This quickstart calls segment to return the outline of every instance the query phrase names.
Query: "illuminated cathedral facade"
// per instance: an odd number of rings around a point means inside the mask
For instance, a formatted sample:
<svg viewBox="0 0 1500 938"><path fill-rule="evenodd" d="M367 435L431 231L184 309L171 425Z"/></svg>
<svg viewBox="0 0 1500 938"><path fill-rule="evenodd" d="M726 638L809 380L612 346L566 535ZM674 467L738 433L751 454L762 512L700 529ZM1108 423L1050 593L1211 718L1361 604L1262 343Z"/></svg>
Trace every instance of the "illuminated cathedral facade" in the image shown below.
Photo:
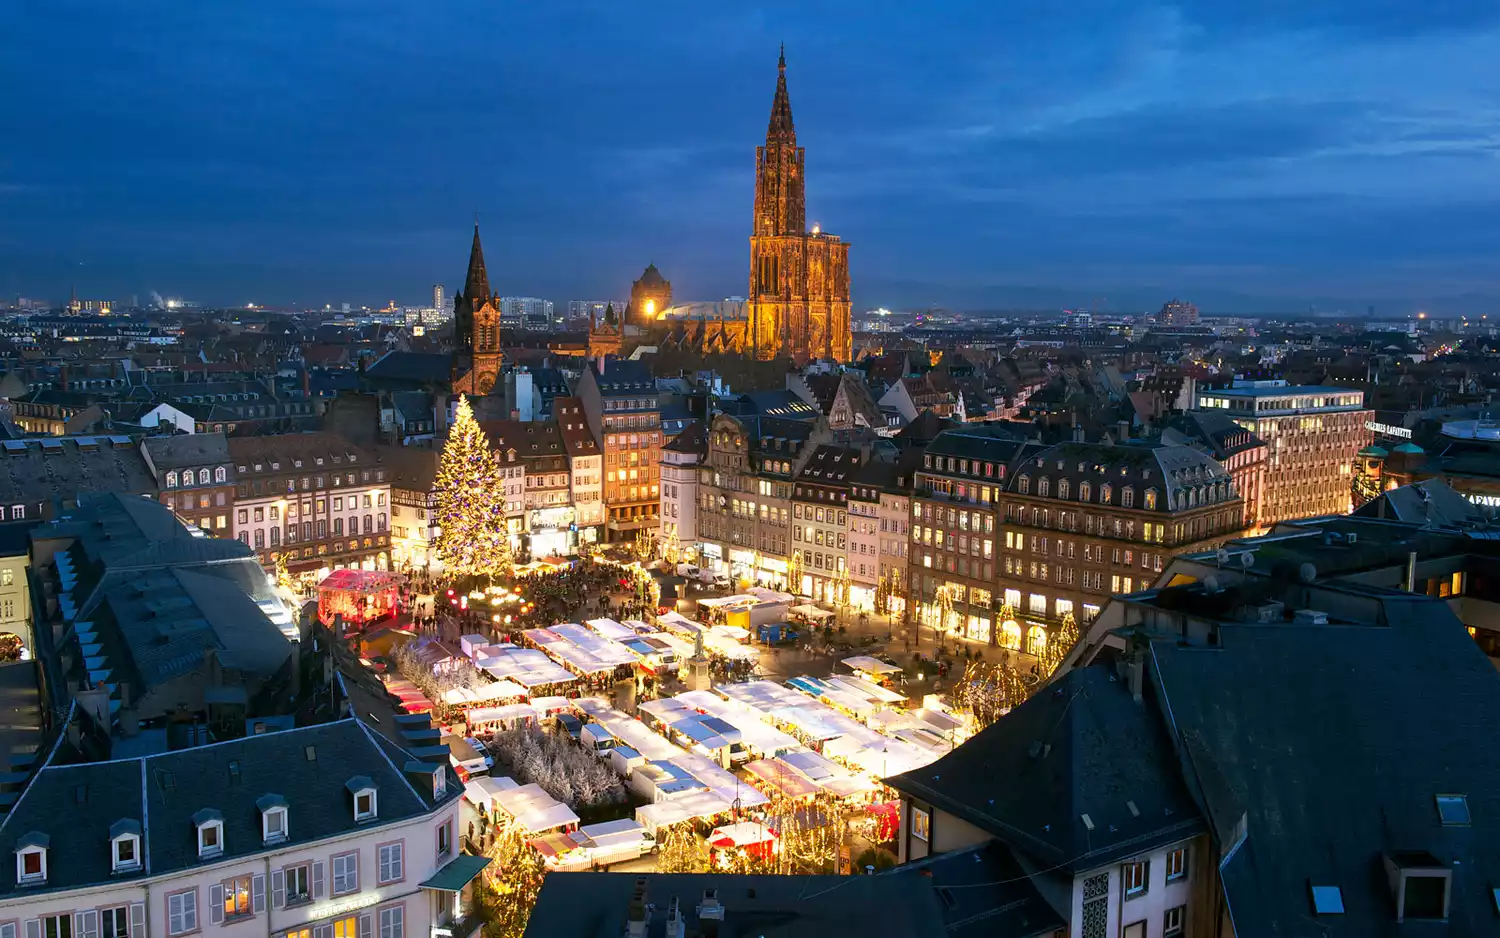
<svg viewBox="0 0 1500 938"><path fill-rule="evenodd" d="M750 347L761 360L785 355L800 361L821 357L849 361L852 337L848 243L817 228L806 230L805 209L805 151L797 143L786 80L786 65L783 49L765 146L757 147L753 229L751 239L748 304Z"/></svg>

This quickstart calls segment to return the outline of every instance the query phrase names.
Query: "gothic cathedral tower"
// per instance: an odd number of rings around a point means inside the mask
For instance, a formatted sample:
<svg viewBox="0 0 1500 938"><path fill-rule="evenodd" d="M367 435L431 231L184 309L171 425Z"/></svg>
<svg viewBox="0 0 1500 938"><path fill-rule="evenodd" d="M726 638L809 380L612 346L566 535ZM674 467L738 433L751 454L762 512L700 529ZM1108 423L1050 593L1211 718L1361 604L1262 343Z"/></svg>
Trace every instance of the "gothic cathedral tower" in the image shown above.
<svg viewBox="0 0 1500 938"><path fill-rule="evenodd" d="M851 305L847 242L816 229L808 233L805 220L804 149L797 145L786 79L786 66L783 47L765 146L758 147L749 282L751 343L758 358L770 359L784 354L802 362L816 357L847 361L851 352Z"/></svg>
<svg viewBox="0 0 1500 938"><path fill-rule="evenodd" d="M454 392L474 396L489 395L500 374L502 359L499 309L495 295L491 293L478 228L476 221L467 274L462 292L454 296L455 326L455 352L452 372Z"/></svg>

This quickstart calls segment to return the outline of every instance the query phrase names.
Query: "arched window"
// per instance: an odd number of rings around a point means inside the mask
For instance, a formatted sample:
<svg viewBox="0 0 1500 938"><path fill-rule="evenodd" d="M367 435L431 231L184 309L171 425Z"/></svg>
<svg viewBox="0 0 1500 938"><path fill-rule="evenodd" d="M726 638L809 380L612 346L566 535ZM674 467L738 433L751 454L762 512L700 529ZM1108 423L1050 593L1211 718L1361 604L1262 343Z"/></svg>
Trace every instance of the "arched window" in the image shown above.
<svg viewBox="0 0 1500 938"><path fill-rule="evenodd" d="M175 488L177 485L177 481L178 477L176 472L174 471L166 473L165 484L167 488Z"/></svg>
<svg viewBox="0 0 1500 938"><path fill-rule="evenodd" d="M1189 488L1187 495L1188 501L1188 507L1193 508L1197 507L1199 503L1199 495L1197 487Z"/></svg>
<svg viewBox="0 0 1500 938"><path fill-rule="evenodd" d="M1050 477L1044 476L1038 480L1038 490L1037 494L1043 497L1048 497L1051 493Z"/></svg>
<svg viewBox="0 0 1500 938"><path fill-rule="evenodd" d="M209 484L210 480L210 473L207 468L200 470L198 476L200 484Z"/></svg>
<svg viewBox="0 0 1500 938"><path fill-rule="evenodd" d="M1146 510L1155 510L1157 502L1157 491L1153 488L1147 489L1144 495L1144 506Z"/></svg>
<svg viewBox="0 0 1500 938"><path fill-rule="evenodd" d="M1069 481L1065 478L1059 480L1058 487L1058 497L1065 499L1069 497L1070 491L1070 486Z"/></svg>
<svg viewBox="0 0 1500 938"><path fill-rule="evenodd" d="M1087 482L1081 482L1079 489L1079 500L1084 502L1091 500L1091 485Z"/></svg>
<svg viewBox="0 0 1500 938"><path fill-rule="evenodd" d="M1017 489L1020 494L1029 494L1030 483L1029 476L1023 474L1017 478Z"/></svg>
<svg viewBox="0 0 1500 938"><path fill-rule="evenodd" d="M225 467L217 467L214 472L214 479L216 483L224 483L227 479L227 473Z"/></svg>
<svg viewBox="0 0 1500 938"><path fill-rule="evenodd" d="M1123 486L1121 492L1121 506L1125 508L1134 508L1134 492L1132 487L1128 486Z"/></svg>
<svg viewBox="0 0 1500 938"><path fill-rule="evenodd" d="M1112 488L1110 484L1101 484L1099 496L1099 504L1111 504Z"/></svg>

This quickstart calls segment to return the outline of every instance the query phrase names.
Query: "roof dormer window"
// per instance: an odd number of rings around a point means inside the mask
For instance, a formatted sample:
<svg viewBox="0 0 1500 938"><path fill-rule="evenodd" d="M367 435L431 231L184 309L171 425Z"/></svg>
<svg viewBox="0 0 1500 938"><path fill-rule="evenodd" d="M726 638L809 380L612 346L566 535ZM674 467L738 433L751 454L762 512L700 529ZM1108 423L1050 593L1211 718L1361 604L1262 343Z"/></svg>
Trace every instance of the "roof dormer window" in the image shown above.
<svg viewBox="0 0 1500 938"><path fill-rule="evenodd" d="M22 836L18 842L16 851L17 873L17 880L21 885L44 884L47 879L47 854L51 839L48 835L38 832L32 832Z"/></svg>
<svg viewBox="0 0 1500 938"><path fill-rule="evenodd" d="M256 803L261 814L263 838L263 843L270 844L284 842L289 838L287 803L282 796L275 794L267 794L258 799Z"/></svg>
<svg viewBox="0 0 1500 938"><path fill-rule="evenodd" d="M112 872L119 873L141 870L141 824L133 819L121 819L113 824L110 829Z"/></svg>
<svg viewBox="0 0 1500 938"><path fill-rule="evenodd" d="M378 809L376 788L370 778L366 776L357 776L346 782L346 788L350 793L353 799L354 820L359 821L374 820L377 816Z"/></svg>
<svg viewBox="0 0 1500 938"><path fill-rule="evenodd" d="M223 852L223 815L213 808L205 808L194 814L193 819L197 833L198 853L199 859L220 856Z"/></svg>

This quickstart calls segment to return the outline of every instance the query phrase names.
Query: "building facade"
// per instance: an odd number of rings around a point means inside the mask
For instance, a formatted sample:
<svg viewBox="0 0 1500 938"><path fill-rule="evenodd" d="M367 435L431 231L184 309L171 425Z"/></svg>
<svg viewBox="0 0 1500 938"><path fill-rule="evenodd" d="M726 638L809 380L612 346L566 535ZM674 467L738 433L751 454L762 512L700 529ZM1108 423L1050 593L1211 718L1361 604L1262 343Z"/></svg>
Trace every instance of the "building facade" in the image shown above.
<svg viewBox="0 0 1500 938"><path fill-rule="evenodd" d="M642 363L604 358L586 364L577 392L591 432L602 442L604 458L604 500L607 513L607 540L620 541L634 537L640 530L654 535L659 528L660 490L660 455L662 440L659 397L652 374Z"/></svg>
<svg viewBox="0 0 1500 938"><path fill-rule="evenodd" d="M236 475L225 435L221 431L197 434L147 438L141 442L142 455L161 489L160 500L183 520L208 533L223 537L234 536L231 522L236 492Z"/></svg>
<svg viewBox="0 0 1500 938"><path fill-rule="evenodd" d="M601 541L605 519L602 484L603 476L603 455L598 442L590 430L580 400L574 397L555 397L552 408L570 463L571 483L571 498L575 512L579 546Z"/></svg>
<svg viewBox="0 0 1500 938"><path fill-rule="evenodd" d="M571 472L566 448L557 422L553 420L531 421L508 420L483 423L483 427L496 447L504 453L515 452L522 467L524 515L522 529L522 554L534 560L550 556L572 556L577 550L576 514L571 495Z"/></svg>
<svg viewBox="0 0 1500 938"><path fill-rule="evenodd" d="M440 459L439 451L407 446L381 446L376 449L376 456L389 473L391 492L391 559L393 570L433 572L441 571L442 564L435 547L440 531L434 486Z"/></svg>
<svg viewBox="0 0 1500 938"><path fill-rule="evenodd" d="M1327 514L1344 514L1351 510L1354 465L1359 451L1371 443L1374 434L1364 426L1373 418L1373 411L1365 408L1363 391L1339 387L1289 386L1283 381L1236 381L1234 388L1198 391L1198 408L1223 414L1264 441L1267 447L1265 475L1257 521L1263 529L1278 522Z"/></svg>
<svg viewBox="0 0 1500 938"><path fill-rule="evenodd" d="M661 512L663 551L668 560L696 561L699 537L697 518L699 483L699 467L706 453L707 435L701 422L694 421L663 448L661 472Z"/></svg>
<svg viewBox="0 0 1500 938"><path fill-rule="evenodd" d="M640 277L632 283L627 314L624 320L627 324L645 329L650 329L661 315L672 306L672 290L670 282L666 280L653 263L648 265Z"/></svg>
<svg viewBox="0 0 1500 938"><path fill-rule="evenodd" d="M794 591L821 601L848 604L852 583L848 569L848 506L851 478L864 462L859 449L827 444L815 448L797 475L793 488L792 566Z"/></svg>
<svg viewBox="0 0 1500 938"><path fill-rule="evenodd" d="M468 862L455 866L462 785L446 766L393 761L403 750L376 742L369 728L352 719L234 741L145 757L84 764L48 764L37 773L0 830L0 847L13 857L0 881L0 912L10 933L33 938L174 938L209 933L230 938L405 938L456 925L464 910L439 874L446 869L455 883Z"/></svg>
<svg viewBox="0 0 1500 938"><path fill-rule="evenodd" d="M721 413L711 419L707 433L705 461L699 471L697 498L698 553L705 568L738 580L797 590L792 571L792 495L794 478L811 450L811 427L804 422L769 418L741 418Z"/></svg>
<svg viewBox="0 0 1500 938"><path fill-rule="evenodd" d="M330 432L316 432L260 437L233 437L228 444L237 478L234 535L254 549L262 564L270 568L282 560L293 574L318 574L340 568L389 569L390 560L390 485L386 469L372 455Z"/></svg>
<svg viewBox="0 0 1500 938"><path fill-rule="evenodd" d="M816 357L849 361L852 337L848 243L816 226L809 232L806 227L805 204L804 149L797 144L786 80L784 53L778 64L779 73L765 145L757 148L753 223L750 248L749 327L754 354L765 360L785 355L803 361Z"/></svg>

